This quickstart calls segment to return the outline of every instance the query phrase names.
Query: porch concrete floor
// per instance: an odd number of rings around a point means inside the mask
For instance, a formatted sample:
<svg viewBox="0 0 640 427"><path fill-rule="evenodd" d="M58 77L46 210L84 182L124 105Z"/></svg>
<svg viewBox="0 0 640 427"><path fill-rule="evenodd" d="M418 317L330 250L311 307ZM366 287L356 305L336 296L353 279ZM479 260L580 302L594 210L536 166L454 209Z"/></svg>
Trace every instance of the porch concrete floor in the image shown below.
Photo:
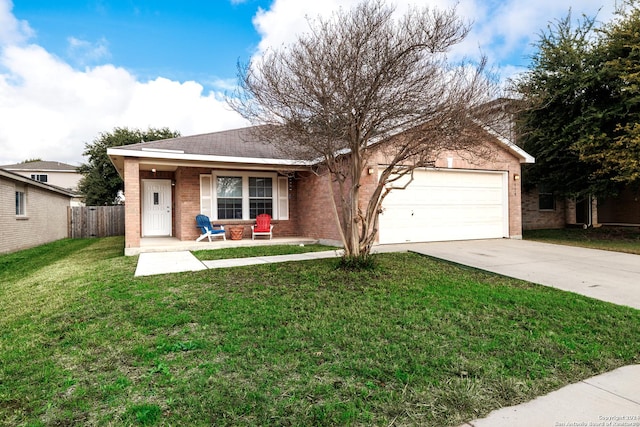
<svg viewBox="0 0 640 427"><path fill-rule="evenodd" d="M206 240L200 242L190 241L182 241L174 237L143 237L140 242L140 247L136 248L125 248L125 255L129 256L152 252L162 252L187 251L228 248L253 246L313 244L318 243L317 239L301 237L282 237L270 239L258 238L254 240L247 238L240 240L232 240L228 239L225 241L219 238L215 238L210 242Z"/></svg>

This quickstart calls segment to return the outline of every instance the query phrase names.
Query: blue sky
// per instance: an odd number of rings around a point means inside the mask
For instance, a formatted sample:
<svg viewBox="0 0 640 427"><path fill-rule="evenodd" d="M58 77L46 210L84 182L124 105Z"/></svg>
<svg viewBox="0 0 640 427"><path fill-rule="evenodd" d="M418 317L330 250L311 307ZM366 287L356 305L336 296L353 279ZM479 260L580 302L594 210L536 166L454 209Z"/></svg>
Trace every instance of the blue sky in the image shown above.
<svg viewBox="0 0 640 427"><path fill-rule="evenodd" d="M34 30L37 43L76 67L94 66L107 62L126 68L142 80L153 79L160 76L179 81L194 80L209 86L219 79L229 79L235 77L237 60L247 61L257 48L260 37L251 23L259 8L268 8L270 2L265 0L251 0L233 3L228 0L150 0L134 1L68 0L16 0L14 4L13 12L15 16L27 21Z"/></svg>
<svg viewBox="0 0 640 427"><path fill-rule="evenodd" d="M187 135L240 127L248 124L227 106L223 96L236 85L236 64L258 57L267 49L292 42L298 34L308 28L306 17L328 16L340 7L351 8L357 0L0 0L0 166L35 157L78 164L87 160L82 155L85 145L116 126L133 128L168 127ZM389 0L401 15L411 6L450 7L456 5L458 16L474 25L469 36L450 53L452 58L477 57L481 51L497 69L503 80L526 69L533 51L532 44L550 21L564 17L571 7L574 16L599 14L601 21L611 20L615 0Z"/></svg>

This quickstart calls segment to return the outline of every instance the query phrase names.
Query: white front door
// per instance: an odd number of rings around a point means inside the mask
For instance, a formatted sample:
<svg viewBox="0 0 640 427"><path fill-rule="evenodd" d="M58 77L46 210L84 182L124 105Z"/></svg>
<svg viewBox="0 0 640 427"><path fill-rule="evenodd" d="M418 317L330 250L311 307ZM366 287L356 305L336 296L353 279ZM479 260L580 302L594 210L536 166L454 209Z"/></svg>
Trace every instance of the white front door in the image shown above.
<svg viewBox="0 0 640 427"><path fill-rule="evenodd" d="M143 180L142 203L142 236L171 236L172 228L172 211L171 184L171 180Z"/></svg>

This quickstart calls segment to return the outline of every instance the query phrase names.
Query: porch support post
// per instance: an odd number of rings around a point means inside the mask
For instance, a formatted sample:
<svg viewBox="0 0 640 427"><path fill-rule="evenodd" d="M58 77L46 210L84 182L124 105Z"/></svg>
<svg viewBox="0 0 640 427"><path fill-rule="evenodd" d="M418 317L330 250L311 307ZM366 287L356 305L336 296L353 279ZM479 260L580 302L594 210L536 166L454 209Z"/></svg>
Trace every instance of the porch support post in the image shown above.
<svg viewBox="0 0 640 427"><path fill-rule="evenodd" d="M127 248L140 248L141 230L141 199L140 176L139 159L126 157L124 158L125 208L125 255L127 255Z"/></svg>

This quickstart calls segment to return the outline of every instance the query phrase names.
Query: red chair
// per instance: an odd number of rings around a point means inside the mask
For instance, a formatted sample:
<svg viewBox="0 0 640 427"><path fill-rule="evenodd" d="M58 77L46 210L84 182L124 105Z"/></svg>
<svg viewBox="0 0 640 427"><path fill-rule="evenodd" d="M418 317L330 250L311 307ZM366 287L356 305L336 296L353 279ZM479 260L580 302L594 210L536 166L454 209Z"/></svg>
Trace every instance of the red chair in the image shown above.
<svg viewBox="0 0 640 427"><path fill-rule="evenodd" d="M267 236L268 234L270 241L272 238L272 234L273 226L271 223L271 216L267 214L261 214L256 217L256 225L251 225L252 233L252 240L255 240L255 236L261 236L259 235Z"/></svg>

